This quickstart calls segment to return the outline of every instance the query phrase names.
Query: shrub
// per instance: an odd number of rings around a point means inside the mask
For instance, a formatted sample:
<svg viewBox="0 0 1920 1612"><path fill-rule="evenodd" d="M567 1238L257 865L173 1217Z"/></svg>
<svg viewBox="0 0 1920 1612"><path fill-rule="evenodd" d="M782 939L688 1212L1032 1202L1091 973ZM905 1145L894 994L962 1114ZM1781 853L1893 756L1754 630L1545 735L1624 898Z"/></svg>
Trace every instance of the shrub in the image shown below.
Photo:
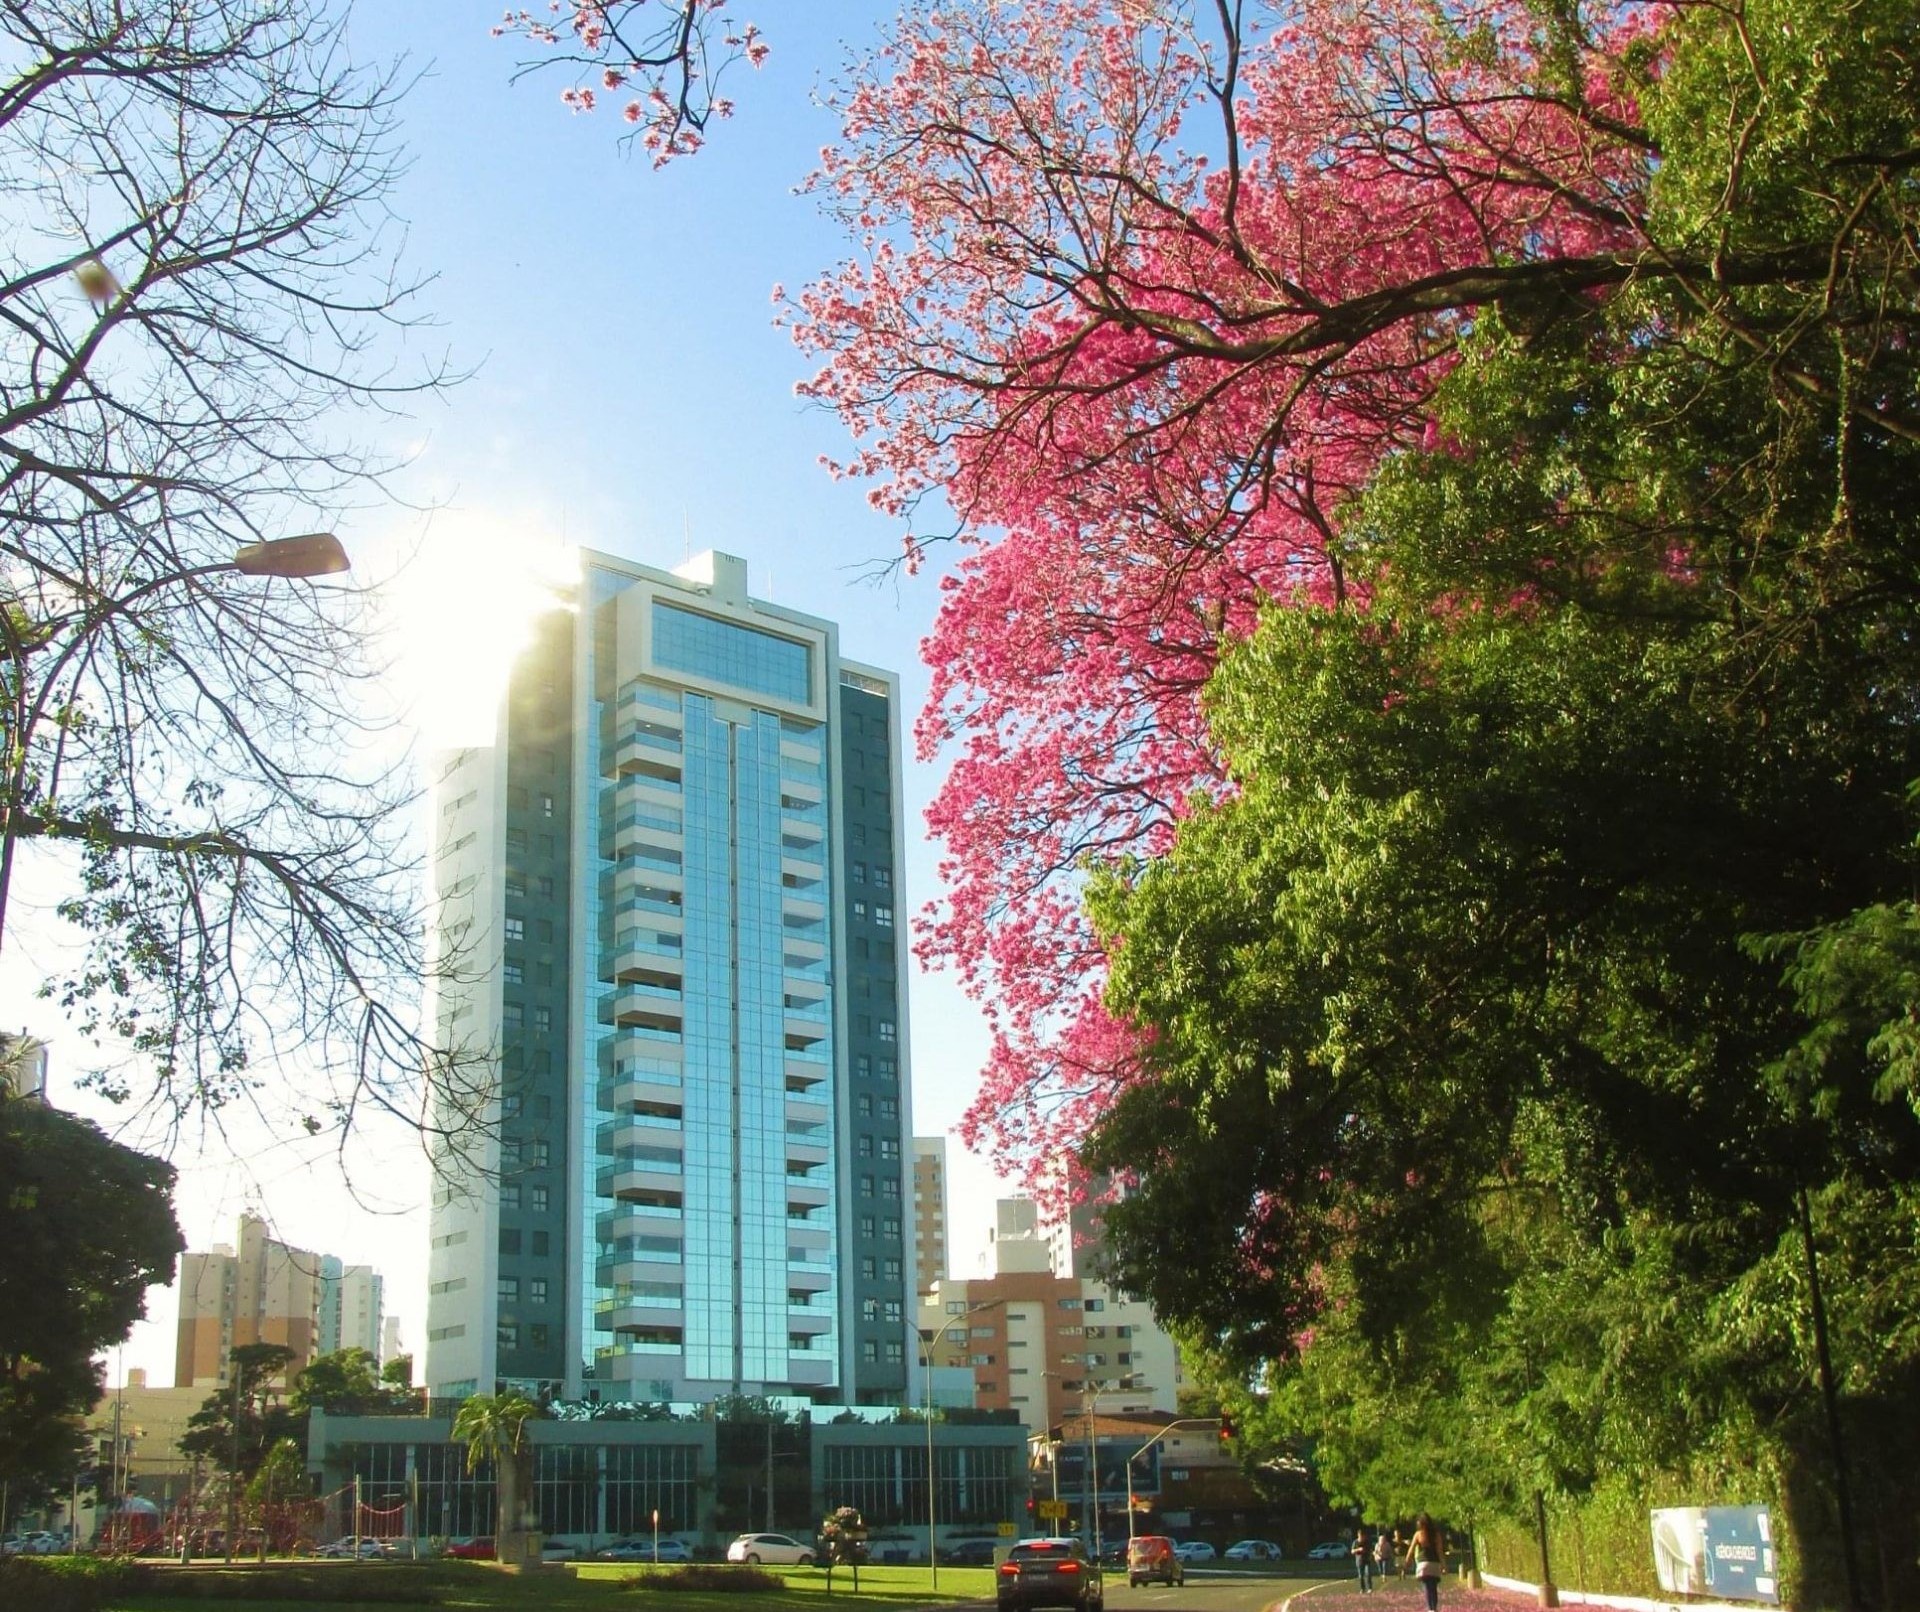
<svg viewBox="0 0 1920 1612"><path fill-rule="evenodd" d="M148 1570L123 1560L90 1556L0 1558L0 1607L32 1608L34 1612L96 1612L109 1596L144 1588Z"/></svg>
<svg viewBox="0 0 1920 1612"><path fill-rule="evenodd" d="M658 1571L633 1577L626 1581L628 1587L650 1590L714 1591L737 1593L779 1591L787 1587L781 1577L753 1566L694 1564L663 1572Z"/></svg>

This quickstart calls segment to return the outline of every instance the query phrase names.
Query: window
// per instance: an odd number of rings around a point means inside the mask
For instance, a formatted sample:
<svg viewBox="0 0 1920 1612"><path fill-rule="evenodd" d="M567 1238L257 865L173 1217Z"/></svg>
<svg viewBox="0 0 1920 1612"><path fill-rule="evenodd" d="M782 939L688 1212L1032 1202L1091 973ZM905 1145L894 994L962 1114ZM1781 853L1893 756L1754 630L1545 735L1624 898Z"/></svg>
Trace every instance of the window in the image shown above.
<svg viewBox="0 0 1920 1612"><path fill-rule="evenodd" d="M898 1178L888 1177L881 1180L881 1196L886 1199L897 1200L901 1198L901 1184Z"/></svg>
<svg viewBox="0 0 1920 1612"><path fill-rule="evenodd" d="M543 1323L536 1323L529 1326L529 1338L530 1346L534 1349L545 1349L549 1343L549 1326Z"/></svg>
<svg viewBox="0 0 1920 1612"><path fill-rule="evenodd" d="M879 1040L883 1043L893 1043L897 1041L897 1027L895 1021L887 1019L881 1019L878 1023L878 1032ZM536 1009L536 1018L539 1013Z"/></svg>
<svg viewBox="0 0 1920 1612"><path fill-rule="evenodd" d="M863 1174L860 1178L860 1196L864 1198L872 1198L874 1194L874 1178L872 1174Z"/></svg>
<svg viewBox="0 0 1920 1612"><path fill-rule="evenodd" d="M869 1054L863 1054L856 1055L855 1064L855 1071L858 1077L865 1078L870 1077L872 1073L872 1060Z"/></svg>
<svg viewBox="0 0 1920 1612"><path fill-rule="evenodd" d="M860 1276L863 1281L873 1281L876 1274L876 1260L871 1256L863 1256L860 1261Z"/></svg>
<svg viewBox="0 0 1920 1612"><path fill-rule="evenodd" d="M891 888L891 868L881 864L875 864L873 871L873 882L878 888L885 889Z"/></svg>
<svg viewBox="0 0 1920 1612"><path fill-rule="evenodd" d="M879 1114L882 1119L897 1119L899 1115L898 1099L884 1096L879 1101Z"/></svg>
<svg viewBox="0 0 1920 1612"><path fill-rule="evenodd" d="M861 1300L861 1317L863 1321L871 1322L878 1320L878 1301L871 1297Z"/></svg>
<svg viewBox="0 0 1920 1612"><path fill-rule="evenodd" d="M551 1008L544 1006L536 1006L533 1010L533 1027L536 1033L550 1033L552 1021Z"/></svg>
<svg viewBox="0 0 1920 1612"><path fill-rule="evenodd" d="M548 1301L548 1293L549 1283L547 1278L541 1277L537 1277L529 1279L529 1302L542 1305Z"/></svg>
<svg viewBox="0 0 1920 1612"><path fill-rule="evenodd" d="M890 1299L884 1302L883 1309L884 1319L889 1322L900 1323L903 1319L901 1301Z"/></svg>
<svg viewBox="0 0 1920 1612"><path fill-rule="evenodd" d="M903 1359L903 1343L895 1341L889 1341L885 1347L885 1354L887 1362L891 1364L901 1363Z"/></svg>
<svg viewBox="0 0 1920 1612"><path fill-rule="evenodd" d="M866 864L862 861L853 861L850 865L850 872L852 881L858 883L866 882L867 873Z"/></svg>
<svg viewBox="0 0 1920 1612"><path fill-rule="evenodd" d="M1097 1297L1089 1297L1084 1300L1084 1309L1088 1311L1102 1311L1105 1307L1105 1299Z"/></svg>
<svg viewBox="0 0 1920 1612"><path fill-rule="evenodd" d="M555 882L552 876L539 876L536 881L536 892L542 899L552 899L555 894Z"/></svg>
<svg viewBox="0 0 1920 1612"><path fill-rule="evenodd" d="M875 904L873 911L874 922L881 927L892 927L894 919L893 910L891 904Z"/></svg>
<svg viewBox="0 0 1920 1612"><path fill-rule="evenodd" d="M862 1134L857 1138L856 1149L857 1155L864 1158L872 1158L874 1150L872 1135Z"/></svg>
<svg viewBox="0 0 1920 1612"><path fill-rule="evenodd" d="M525 896L525 885L523 879L517 875L508 875L505 880L504 888L506 896L513 898L520 898Z"/></svg>
<svg viewBox="0 0 1920 1612"><path fill-rule="evenodd" d="M509 916L505 920L505 939L510 942L519 942L524 940L524 920L518 917Z"/></svg>
<svg viewBox="0 0 1920 1612"><path fill-rule="evenodd" d="M899 1258L888 1258L883 1265L884 1278L890 1282L898 1282L902 1277L902 1264Z"/></svg>
<svg viewBox="0 0 1920 1612"><path fill-rule="evenodd" d="M977 1354L968 1356L968 1364L975 1367L992 1366L997 1362L992 1354Z"/></svg>
<svg viewBox="0 0 1920 1612"><path fill-rule="evenodd" d="M898 1159L900 1155L900 1140L896 1137L882 1137L879 1144L880 1156L884 1159Z"/></svg>
<svg viewBox="0 0 1920 1612"><path fill-rule="evenodd" d="M531 1253L535 1256L545 1256L549 1254L550 1240L550 1234L543 1230L536 1230L531 1233Z"/></svg>
<svg viewBox="0 0 1920 1612"><path fill-rule="evenodd" d="M503 1003L502 1013L503 1025L510 1029L519 1029L524 1021L524 1010L521 1004L514 1002Z"/></svg>
<svg viewBox="0 0 1920 1612"><path fill-rule="evenodd" d="M869 1214L860 1216L859 1221L859 1234L863 1239L872 1240L875 1235L875 1218Z"/></svg>
<svg viewBox="0 0 1920 1612"><path fill-rule="evenodd" d="M1077 1311L1082 1309L1082 1300L1077 1297L1062 1297L1057 1302L1057 1307L1063 1310L1072 1310Z"/></svg>
<svg viewBox="0 0 1920 1612"><path fill-rule="evenodd" d="M542 816L549 818L554 817L555 807L555 798L550 794L542 794L540 798Z"/></svg>
<svg viewBox="0 0 1920 1612"><path fill-rule="evenodd" d="M516 1322L502 1321L497 1324L496 1338L498 1348L505 1350L517 1349L519 1340L519 1330Z"/></svg>
<svg viewBox="0 0 1920 1612"><path fill-rule="evenodd" d="M516 1229L502 1229L498 1234L498 1248L501 1255L517 1256L520 1252L521 1242L520 1232Z"/></svg>
<svg viewBox="0 0 1920 1612"><path fill-rule="evenodd" d="M864 919L867 915L867 907L864 901L857 900L852 903L853 916L857 919Z"/></svg>
<svg viewBox="0 0 1920 1612"><path fill-rule="evenodd" d="M873 1100L871 1094L861 1093L856 1097L856 1114L862 1117L870 1117L873 1112Z"/></svg>
<svg viewBox="0 0 1920 1612"><path fill-rule="evenodd" d="M861 1340L861 1361L866 1364L874 1364L878 1362L879 1356L879 1346L877 1340L869 1338Z"/></svg>
<svg viewBox="0 0 1920 1612"><path fill-rule="evenodd" d="M507 1095L502 1100L502 1115L503 1119L511 1120L519 1118L523 1111L524 1101L522 1095L516 1093Z"/></svg>
<svg viewBox="0 0 1920 1612"><path fill-rule="evenodd" d="M532 1211L538 1213L548 1212L550 1200L550 1189L543 1185L536 1185L531 1188L530 1198Z"/></svg>
<svg viewBox="0 0 1920 1612"><path fill-rule="evenodd" d="M503 1276L498 1278L496 1293L498 1302L503 1305L517 1304L519 1294L519 1283L517 1277Z"/></svg>
<svg viewBox="0 0 1920 1612"><path fill-rule="evenodd" d="M549 1163L549 1143L544 1140L535 1140L526 1144L525 1159L530 1168L546 1168Z"/></svg>
<svg viewBox="0 0 1920 1612"><path fill-rule="evenodd" d="M946 1302L945 1309L946 1313L951 1316L959 1316L967 1313L970 1307L967 1300L955 1300Z"/></svg>
<svg viewBox="0 0 1920 1612"><path fill-rule="evenodd" d="M897 1064L895 1059L888 1057L879 1058L878 1070L879 1078L884 1081L891 1082L897 1078Z"/></svg>
<svg viewBox="0 0 1920 1612"><path fill-rule="evenodd" d="M516 1182L501 1185L499 1197L500 1208L508 1210L518 1210L521 1206L521 1188Z"/></svg>
<svg viewBox="0 0 1920 1612"><path fill-rule="evenodd" d="M887 1216L882 1218L881 1232L882 1240L893 1241L900 1241L901 1231L901 1222L897 1216Z"/></svg>
<svg viewBox="0 0 1920 1612"><path fill-rule="evenodd" d="M522 984L524 980L524 971L522 966L518 961L509 960L503 963L503 979L505 983L515 985Z"/></svg>

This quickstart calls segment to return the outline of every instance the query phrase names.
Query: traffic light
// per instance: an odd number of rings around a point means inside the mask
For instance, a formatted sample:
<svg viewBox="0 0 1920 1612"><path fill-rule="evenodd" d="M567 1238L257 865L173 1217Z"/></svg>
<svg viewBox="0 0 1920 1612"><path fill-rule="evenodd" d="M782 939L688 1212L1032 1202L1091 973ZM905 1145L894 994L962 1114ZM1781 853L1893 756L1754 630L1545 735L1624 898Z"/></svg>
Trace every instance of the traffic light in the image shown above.
<svg viewBox="0 0 1920 1612"><path fill-rule="evenodd" d="M1220 1416L1218 1433L1220 1441L1223 1445L1232 1442L1237 1436L1237 1427L1234 1417L1230 1414L1223 1411Z"/></svg>

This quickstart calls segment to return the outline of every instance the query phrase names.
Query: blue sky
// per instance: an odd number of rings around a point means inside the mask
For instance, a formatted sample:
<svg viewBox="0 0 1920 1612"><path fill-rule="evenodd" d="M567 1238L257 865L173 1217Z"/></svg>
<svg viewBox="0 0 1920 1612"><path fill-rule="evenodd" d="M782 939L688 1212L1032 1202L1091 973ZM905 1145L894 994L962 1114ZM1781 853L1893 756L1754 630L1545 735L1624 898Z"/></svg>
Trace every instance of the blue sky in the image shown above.
<svg viewBox="0 0 1920 1612"><path fill-rule="evenodd" d="M538 553L571 542L666 566L709 546L745 556L755 593L841 622L844 653L900 671L914 712L927 683L917 653L937 599L934 575L873 585L862 574L898 551L899 526L869 511L863 486L832 481L818 459L844 456L848 441L837 420L793 395L809 365L772 321L771 287L797 287L836 260L844 243L796 190L834 126L814 96L853 44L870 39L893 7L850 0L740 8L765 28L773 53L761 71L737 66L725 86L739 108L700 155L655 172L611 112L576 117L561 106L562 69L509 81L535 47L489 37L498 9L475 0L362 0L349 24L356 59L406 58L417 80L399 109L408 165L392 200L408 268L434 277L418 307L435 322L407 344L475 372L463 385L398 417L362 422L387 449L409 456L394 489L413 509L369 511L337 526L360 565L427 529L444 541L478 528ZM192 1247L230 1239L238 1211L259 1201L291 1239L388 1270L412 1345L420 1343L425 1242L421 1177L404 1149L357 1154L358 1176L383 1180L382 1215L355 1206L324 1148L238 1133L239 1167L220 1138L182 1144L181 1222ZM911 992L916 1133L946 1131L966 1104L986 1043L979 1017L948 980L915 976ZM921 810L937 782L936 770L910 761L907 782L910 904L920 906L932 891L935 855L920 839ZM985 1168L961 1169L952 1243L962 1271L983 1239L993 1185ZM16 976L0 988L0 1013L53 1039L57 1074L72 1075L83 1060ZM173 1297L159 1293L124 1362L171 1381Z"/></svg>

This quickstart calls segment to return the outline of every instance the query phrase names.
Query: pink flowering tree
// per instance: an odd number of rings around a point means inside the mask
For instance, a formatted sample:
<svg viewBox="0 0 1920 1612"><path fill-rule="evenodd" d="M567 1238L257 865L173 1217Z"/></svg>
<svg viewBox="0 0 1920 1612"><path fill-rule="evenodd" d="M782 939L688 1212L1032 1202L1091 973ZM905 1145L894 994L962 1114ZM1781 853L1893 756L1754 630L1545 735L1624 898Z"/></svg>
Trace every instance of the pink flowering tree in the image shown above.
<svg viewBox="0 0 1920 1612"><path fill-rule="evenodd" d="M1303 7L1070 0L1016 7L931 2L911 9L839 88L843 132L810 184L856 245L850 259L787 302L784 316L820 368L802 391L839 411L858 443L838 471L874 481L873 502L906 522L909 566L944 541L954 556L927 651L934 691L918 731L921 754L951 759L929 820L944 844L947 893L922 923L921 955L956 970L993 1021L993 1054L967 1126L1003 1165L1040 1164L1081 1134L1131 1076L1133 1041L1101 1008L1105 959L1082 914L1084 868L1163 851L1188 802L1223 787L1199 698L1223 643L1246 635L1264 598L1336 607L1351 597L1337 536L1340 510L1389 454L1432 442L1428 403L1476 309L1598 296L1636 276L1768 276L1779 267L1663 242L1646 199L1658 143L1639 123L1634 88L1659 61L1662 12L1627 3L1548 11L1502 0L1439 9L1405 0L1309 0Z"/></svg>
<svg viewBox="0 0 1920 1612"><path fill-rule="evenodd" d="M522 74L556 67L573 73L573 81L561 90L561 102L576 112L592 112L605 103L616 107L658 166L700 149L710 119L730 117L733 104L715 92L724 71L743 60L757 68L764 62L769 49L756 25L727 18L727 0L549 0L544 10L508 9L493 30L495 36L521 39L539 48L541 56L522 67Z"/></svg>

